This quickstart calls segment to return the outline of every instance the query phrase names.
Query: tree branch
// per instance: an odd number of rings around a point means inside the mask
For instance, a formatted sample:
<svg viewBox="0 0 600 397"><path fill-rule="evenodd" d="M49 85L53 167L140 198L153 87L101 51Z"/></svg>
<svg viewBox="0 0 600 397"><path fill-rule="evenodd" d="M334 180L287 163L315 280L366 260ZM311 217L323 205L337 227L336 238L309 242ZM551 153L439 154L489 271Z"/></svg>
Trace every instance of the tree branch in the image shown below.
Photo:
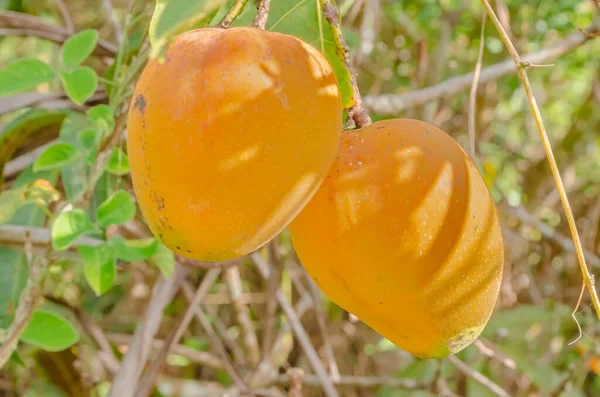
<svg viewBox="0 0 600 397"><path fill-rule="evenodd" d="M464 75L450 78L441 83L422 89L400 94L386 94L375 96L365 96L363 100L366 107L372 112L378 114L394 114L438 99L442 97L457 94L469 88L472 84L475 74L471 72ZM547 48L523 56L521 60L535 64L543 64L555 59L569 52L585 43L592 38L585 33L577 32ZM479 84L483 84L500 78L514 72L514 60L508 60L483 68L480 73ZM598 27L592 27L587 33L593 33L598 31Z"/></svg>
<svg viewBox="0 0 600 397"><path fill-rule="evenodd" d="M354 104L349 108L348 117L354 121L356 128L362 128L372 123L367 111L362 107L362 99L356 77L356 73L350 59L349 50L343 35L339 20L339 12L336 6L329 0L320 0L321 5L324 16L331 28L336 46L336 50L338 57L349 73L351 78L350 82L353 88L353 98Z"/></svg>
<svg viewBox="0 0 600 397"><path fill-rule="evenodd" d="M59 27L46 24L41 18L36 17L17 12L7 11L0 11L0 28L7 28L5 29L0 29L0 35L31 36L37 37L53 41L59 44L65 43L63 42L72 35L66 29ZM118 52L118 48L114 45L104 40L99 40L93 53L97 56L113 57Z"/></svg>
<svg viewBox="0 0 600 397"><path fill-rule="evenodd" d="M485 376L479 372L474 370L461 360L454 356L449 356L447 359L453 364L464 374L483 386L495 395L499 397L510 397L508 393L498 385Z"/></svg>
<svg viewBox="0 0 600 397"><path fill-rule="evenodd" d="M152 346L152 342L159 328L163 315L163 311L166 306L171 300L183 282L189 270L176 264L174 273L170 278L166 279L161 276L154 286L152 296L143 317L136 328L131 344L123 360L109 392L107 397L133 397L139 377L145 364Z"/></svg>
<svg viewBox="0 0 600 397"><path fill-rule="evenodd" d="M334 385L309 338L307 333L293 308L287 300L279 288L276 293L276 298L283 311L287 316L294 334L302 347L308 359L311 366L319 378L322 384L324 394L328 397L338 397L339 395ZM262 277L266 280L269 278L268 268L258 253L256 252L250 255L257 265Z"/></svg>
<svg viewBox="0 0 600 397"><path fill-rule="evenodd" d="M258 0L257 5L257 15L253 21L252 26L264 30L268 19L269 10L270 6L270 0Z"/></svg>
<svg viewBox="0 0 600 397"><path fill-rule="evenodd" d="M220 274L221 270L217 269L212 269L207 272L190 302L186 311L179 322L176 327L161 348L159 353L154 359L144 375L136 392L136 397L144 397L149 396L167 357L170 352L179 342L185 331L188 327L194 315L194 310L200 303Z"/></svg>

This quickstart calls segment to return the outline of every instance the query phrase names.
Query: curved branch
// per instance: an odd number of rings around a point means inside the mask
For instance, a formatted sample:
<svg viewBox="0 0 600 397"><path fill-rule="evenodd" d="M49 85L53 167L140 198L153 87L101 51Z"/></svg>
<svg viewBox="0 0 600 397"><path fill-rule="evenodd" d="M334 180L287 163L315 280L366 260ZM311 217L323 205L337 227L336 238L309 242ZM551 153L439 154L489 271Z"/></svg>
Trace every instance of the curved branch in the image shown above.
<svg viewBox="0 0 600 397"><path fill-rule="evenodd" d="M359 90L355 71L352 65L349 53L349 49L343 35L339 20L339 12L336 6L329 0L320 0L324 16L331 28L336 46L336 51L339 58L350 74L350 82L353 88L353 96L354 104L349 108L348 117L354 121L356 128L362 128L372 123L367 111L362 107L362 98Z"/></svg>
<svg viewBox="0 0 600 397"><path fill-rule="evenodd" d="M488 0L481 0L482 3L489 17L495 26L508 51L513 59L518 75L521 81L537 127L561 201L565 215L572 237L583 278L583 282L586 286L589 293L597 315L600 319L600 303L597 292L594 285L594 277L590 274L578 232L577 227L555 158L552 149L536 99L534 95L533 90L527 75L526 68L530 66L526 60L521 59L509 36L504 29Z"/></svg>
<svg viewBox="0 0 600 397"><path fill-rule="evenodd" d="M438 84L422 89L416 90L401 94L386 94L374 96L364 96L363 101L365 106L372 112L378 114L394 114L438 99L442 97L456 94L467 89L473 84L474 72L450 78ZM555 59L575 49L593 38L598 29L594 28L584 33L580 32L574 33L562 40L547 48L524 55L521 59L532 64L543 64ZM504 76L514 73L514 61L511 59L483 68L480 73L479 84L485 83L496 80Z"/></svg>
<svg viewBox="0 0 600 397"><path fill-rule="evenodd" d="M61 44L65 42L71 35L65 28L54 26L47 24L40 18L16 12L6 11L0 11L0 35L27 36L31 36L49 40ZM102 57L113 57L118 52L118 48L114 45L104 40L99 40L93 52L94 55Z"/></svg>

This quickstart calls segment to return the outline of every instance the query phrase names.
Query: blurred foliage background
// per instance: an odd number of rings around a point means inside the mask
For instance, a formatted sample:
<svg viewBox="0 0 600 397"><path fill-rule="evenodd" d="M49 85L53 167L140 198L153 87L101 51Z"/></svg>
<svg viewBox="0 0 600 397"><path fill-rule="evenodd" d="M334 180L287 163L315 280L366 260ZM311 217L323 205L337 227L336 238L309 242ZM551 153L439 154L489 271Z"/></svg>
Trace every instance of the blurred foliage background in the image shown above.
<svg viewBox="0 0 600 397"><path fill-rule="evenodd" d="M441 360L418 360L398 349L321 295L301 268L285 231L258 255L226 270L191 269L182 274L177 263L174 278L187 276L180 289L173 287L173 299L168 299L149 354L150 362L159 358L163 341L169 339L184 315L196 285L210 277L214 279L178 344L169 348L151 390L152 396L326 395L311 359L317 356L342 396L600 396L600 347L596 340L600 329L586 296L574 316L582 327L581 337L571 312L578 302L582 281L566 221L530 109L511 61L491 22L485 24L481 80L475 98L475 159L495 198L502 221L506 250L505 275L496 312L480 339L455 357ZM482 7L478 0L338 0L344 31L358 75L359 85L372 118L410 117L432 122L454 137L466 149L470 149L468 122L471 84L480 45ZM593 273L600 271L600 42L600 3L594 0L495 0L492 5L522 55L534 54L543 64L528 69ZM141 318L148 315L156 290L170 273L151 260L118 261L113 284L99 296L86 282L79 255L52 253L43 283L41 308L67 318L77 334L76 342L59 352L23 342L0 373L0 396L107 396ZM95 93L78 106L64 94L60 79L39 84L34 92L0 97L0 125L4 128L29 109L71 109L59 132L63 142L85 130L85 111L98 104L111 104L119 127L119 105L127 100L136 78L126 72L145 59L144 41L154 1L104 0L0 0L0 68L18 59L35 57L59 70L62 43L75 32L96 28L104 47L83 62L99 75ZM3 194L35 179L49 180L61 199L43 206L50 214L75 203L93 180L92 190L84 207L93 219L99 205L119 189L133 192L126 166L113 155L94 176L94 162L62 167L60 174L33 170L30 165L39 155L40 147L57 138L57 130L31 140L15 153L4 171ZM27 225L48 230L47 214L32 204L23 204L0 228L0 327L5 335L27 278L27 239L15 237L13 225ZM122 225L108 227L99 237L139 238L149 235L139 214ZM278 293L291 305L312 349L307 349L293 319L274 302ZM102 140L123 156L124 145L109 132ZM15 13L30 16L32 25L15 25ZM258 390L242 393L236 376ZM48 255L48 238L32 244ZM312 0L271 0L295 6ZM261 277L260 266L270 268L269 278ZM52 333L52 325L41 323L41 332ZM115 73L115 61L128 66Z"/></svg>

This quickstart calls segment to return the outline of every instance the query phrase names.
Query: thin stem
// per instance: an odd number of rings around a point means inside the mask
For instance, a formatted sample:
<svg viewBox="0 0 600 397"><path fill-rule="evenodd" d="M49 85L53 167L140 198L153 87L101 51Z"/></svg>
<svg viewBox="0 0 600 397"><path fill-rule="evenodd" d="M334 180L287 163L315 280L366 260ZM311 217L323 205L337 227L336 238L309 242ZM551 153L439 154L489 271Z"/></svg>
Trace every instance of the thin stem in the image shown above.
<svg viewBox="0 0 600 397"><path fill-rule="evenodd" d="M249 0L235 0L235 2L227 13L222 19L219 24L219 26L225 29L229 28L233 22L243 11L248 1Z"/></svg>
<svg viewBox="0 0 600 397"><path fill-rule="evenodd" d="M259 0L257 7L257 15L253 21L252 26L264 30L268 19L269 10L270 6L270 0Z"/></svg>
<svg viewBox="0 0 600 397"><path fill-rule="evenodd" d="M476 144L475 140L476 136L476 122L475 118L476 110L476 105L477 89L479 82L483 58L485 37L485 25L487 17L486 13L484 11L482 14L480 37L480 43L478 51L478 55L472 84L470 93L468 119L468 126L470 146L470 155L474 162L475 161L476 151Z"/></svg>
<svg viewBox="0 0 600 397"><path fill-rule="evenodd" d="M526 71L527 64L522 61L517 51L494 11L488 0L480 0L485 8L488 15L494 24L514 62L519 76L521 80L535 120L536 124L551 170L561 201L570 230L577 254L584 283L589 291L593 305L598 316L600 319L600 302L594 284L594 278L589 272L574 217L572 213L566 192L554 156L550 142L530 83Z"/></svg>
<svg viewBox="0 0 600 397"><path fill-rule="evenodd" d="M199 305L221 273L221 269L212 269L207 272L189 304L188 308L180 320L177 326L172 332L165 342L145 373L135 394L138 397L145 397L150 395L153 387L160 374L168 355L179 342L194 316L194 309Z"/></svg>
<svg viewBox="0 0 600 397"><path fill-rule="evenodd" d="M66 31L70 34L73 34L75 31L73 22L68 10L65 4L62 0L55 0L54 2L64 22Z"/></svg>
<svg viewBox="0 0 600 397"><path fill-rule="evenodd" d="M292 305L288 301L282 291L278 288L275 297L281 308L286 315L296 338L307 356L309 363L322 383L323 393L328 397L337 397L340 395L335 388L332 380L320 359L319 356L311 342L309 337ZM265 281L269 276L269 268L257 252L250 254L255 263L257 268Z"/></svg>
<svg viewBox="0 0 600 397"><path fill-rule="evenodd" d="M354 121L356 128L362 128L368 125L372 122L366 110L362 105L362 98L357 84L356 73L352 65L349 52L349 48L344 38L340 24L339 17L339 12L336 6L329 0L319 0L322 8L323 14L330 26L336 46L337 55L348 71L350 75L350 82L353 88L353 98L354 104L349 108L348 117Z"/></svg>
<svg viewBox="0 0 600 397"><path fill-rule="evenodd" d="M501 397L509 397L509 394L498 385L482 374L468 366L468 365L456 357L454 356L449 356L448 360L453 364L464 374L483 386L496 396Z"/></svg>

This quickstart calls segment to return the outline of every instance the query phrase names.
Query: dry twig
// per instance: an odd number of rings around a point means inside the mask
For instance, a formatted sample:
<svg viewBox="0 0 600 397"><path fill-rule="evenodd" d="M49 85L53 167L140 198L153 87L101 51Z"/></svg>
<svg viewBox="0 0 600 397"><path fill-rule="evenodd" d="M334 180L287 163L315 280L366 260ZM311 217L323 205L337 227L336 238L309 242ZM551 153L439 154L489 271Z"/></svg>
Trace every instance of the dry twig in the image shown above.
<svg viewBox="0 0 600 397"><path fill-rule="evenodd" d="M8 11L0 11L0 27L2 32L0 35L22 36L37 37L50 40L61 44L72 35L66 29L56 26L48 25L40 18L16 12ZM114 44L99 39L97 45L93 52L97 56L113 57L118 52L118 48Z"/></svg>
<svg viewBox="0 0 600 397"><path fill-rule="evenodd" d="M480 42L475 70L473 76L473 82L471 88L469 101L468 124L470 147L470 155L473 161L475 161L476 151L475 145L476 145L475 139L476 135L476 106L477 88L479 81L481 70L484 50L485 36L485 23L488 15L483 11L482 16L480 38Z"/></svg>
<svg viewBox="0 0 600 397"><path fill-rule="evenodd" d="M454 356L449 356L447 359L453 364L464 374L477 382L483 386L495 395L499 397L510 397L510 395L498 385L482 374L474 370L461 360Z"/></svg>
<svg viewBox="0 0 600 397"><path fill-rule="evenodd" d="M188 327L194 315L194 308L199 305L202 300L217 279L221 271L218 269L212 269L207 272L189 304L187 309L171 334L164 343L158 355L154 359L144 375L136 392L136 396L143 397L150 395L152 389L168 355L179 342L185 331Z"/></svg>
<svg viewBox="0 0 600 397"><path fill-rule="evenodd" d="M238 388L245 390L247 389L245 383L232 363L220 338L215 333L210 323L207 319L205 314L201 307L198 305L192 308L196 318L208 336L213 346L219 355L224 368ZM182 290L188 302L192 302L194 295L192 287L188 283L184 283Z"/></svg>
<svg viewBox="0 0 600 397"><path fill-rule="evenodd" d="M260 360L260 350L255 330L251 320L248 306L241 301L243 295L242 282L238 267L229 267L225 273L226 281L228 285L237 321L241 328L242 338L243 345L249 362L252 367L256 367Z"/></svg>
<svg viewBox="0 0 600 397"><path fill-rule="evenodd" d="M70 34L74 34L75 30L74 29L74 25L69 13L69 12L65 4L62 0L54 0L55 3L64 22L66 31Z"/></svg>
<svg viewBox="0 0 600 397"><path fill-rule="evenodd" d="M421 390L426 389L426 384L417 381L413 379L405 379L394 377L390 377L348 376L342 375L339 380L333 382L336 386L370 388L377 388L381 387L398 388L408 390ZM318 387L322 385L320 378L314 375L306 374L303 378L303 383L305 386ZM289 384L291 379L288 375L280 375L275 381L276 384L284 385Z"/></svg>
<svg viewBox="0 0 600 397"><path fill-rule="evenodd" d="M123 32L116 19L114 13L114 8L112 4L111 0L102 0L103 7L107 18L114 31L117 41L120 44L123 40Z"/></svg>
<svg viewBox="0 0 600 397"><path fill-rule="evenodd" d="M258 0L257 5L257 14L253 21L252 26L264 30L266 26L268 18L270 4L270 0Z"/></svg>
<svg viewBox="0 0 600 397"><path fill-rule="evenodd" d="M298 316L294 309L287 300L280 288L276 293L276 299L284 312L288 318L291 327L298 341L302 347L308 359L311 366L321 381L324 393L328 397L338 397L339 395L332 382L311 341L300 321ZM264 279L268 279L269 275L268 271L268 267L258 253L254 252L251 256Z"/></svg>
<svg viewBox="0 0 600 397"><path fill-rule="evenodd" d="M208 352L199 351L182 345L176 345L170 350L174 353L182 356L186 358L191 362L199 365L219 370L224 369L220 359L213 354ZM106 338L111 342L115 344L129 346L134 338L131 335L112 333L106 335ZM166 342L155 338L152 342L152 350L160 350Z"/></svg>
<svg viewBox="0 0 600 397"><path fill-rule="evenodd" d="M113 383L107 397L133 397L139 377L145 364L151 348L153 339L157 332L161 322L164 308L171 300L183 282L189 270L176 264L174 274L168 279L161 277L154 286L152 296L143 317L138 324L128 351L123 360L119 371L115 377Z"/></svg>
<svg viewBox="0 0 600 397"><path fill-rule="evenodd" d="M445 96L457 94L471 86L474 78L474 73L467 74L450 78L441 83L422 89L400 94L386 94L375 96L367 96L363 97L364 104L370 111L379 114L394 114ZM569 52L590 40L590 35L577 32L559 41L553 45L536 52L524 55L521 60L536 64L544 64ZM481 69L479 83L481 84L496 80L514 72L514 60L510 59ZM597 33L597 27L592 27L587 33Z"/></svg>
<svg viewBox="0 0 600 397"><path fill-rule="evenodd" d="M600 317L600 302L594 284L594 278L588 270L585 257L579 236L576 223L570 207L569 201L557 166L549 139L530 83L523 62L513 44L510 38L495 14L492 7L487 0L481 0L482 3L488 15L494 24L514 62L518 75L521 80L537 126L552 173L561 201L570 230L579 262L581 272L583 277L583 281L587 288L598 317Z"/></svg>

